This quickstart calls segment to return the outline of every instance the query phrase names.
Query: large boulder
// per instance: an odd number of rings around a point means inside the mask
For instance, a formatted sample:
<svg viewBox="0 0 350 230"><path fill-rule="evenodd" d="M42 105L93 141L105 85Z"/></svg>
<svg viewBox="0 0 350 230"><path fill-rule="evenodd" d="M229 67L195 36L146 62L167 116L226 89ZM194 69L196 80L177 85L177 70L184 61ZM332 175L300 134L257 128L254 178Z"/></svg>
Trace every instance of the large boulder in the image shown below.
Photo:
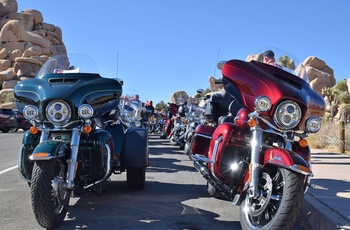
<svg viewBox="0 0 350 230"><path fill-rule="evenodd" d="M40 11L33 9L29 9L18 12L18 5L16 0L0 0L0 40L1 42L0 49L0 105L8 99L15 99L12 97L8 97L8 92L15 86L17 82L28 78L32 78L36 76L43 64L47 61L49 57L59 54L67 54L66 48L62 40L62 30L53 24L44 22L44 17Z"/></svg>
<svg viewBox="0 0 350 230"><path fill-rule="evenodd" d="M2 17L12 12L17 12L18 10L18 4L16 0L0 0L0 17Z"/></svg>
<svg viewBox="0 0 350 230"><path fill-rule="evenodd" d="M322 95L322 89L326 88L330 88L336 85L336 80L334 76L334 71L322 60L314 56L309 56L304 60L303 65L304 65L309 77L309 80L311 88L317 92Z"/></svg>

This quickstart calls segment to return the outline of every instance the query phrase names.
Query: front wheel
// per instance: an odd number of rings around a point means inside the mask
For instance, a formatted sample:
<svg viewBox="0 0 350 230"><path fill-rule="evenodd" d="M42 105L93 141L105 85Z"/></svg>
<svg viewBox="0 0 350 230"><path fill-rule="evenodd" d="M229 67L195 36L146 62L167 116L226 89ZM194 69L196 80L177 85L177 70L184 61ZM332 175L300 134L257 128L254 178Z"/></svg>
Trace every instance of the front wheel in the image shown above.
<svg viewBox="0 0 350 230"><path fill-rule="evenodd" d="M146 169L144 168L138 168L131 167L127 168L127 186L132 189L136 190L140 190L144 189L145 185L145 179Z"/></svg>
<svg viewBox="0 0 350 230"><path fill-rule="evenodd" d="M303 179L301 175L287 169L274 166L264 168L259 180L258 192L259 196L255 198L247 195L240 207L240 221L242 229L267 229L281 229L279 230L291 229L298 219L303 200Z"/></svg>
<svg viewBox="0 0 350 230"><path fill-rule="evenodd" d="M31 200L34 214L37 221L43 228L51 229L56 227L62 223L66 215L69 203L70 196L70 192L64 188L67 172L67 165L60 159L54 159L56 160L44 161L36 161L33 166L31 185Z"/></svg>

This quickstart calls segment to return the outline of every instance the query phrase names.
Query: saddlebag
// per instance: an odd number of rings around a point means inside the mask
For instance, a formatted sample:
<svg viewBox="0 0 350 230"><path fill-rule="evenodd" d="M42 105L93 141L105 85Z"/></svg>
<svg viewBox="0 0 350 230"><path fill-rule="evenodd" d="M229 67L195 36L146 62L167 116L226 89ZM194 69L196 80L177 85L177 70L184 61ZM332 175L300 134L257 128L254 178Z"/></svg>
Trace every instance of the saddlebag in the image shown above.
<svg viewBox="0 0 350 230"><path fill-rule="evenodd" d="M211 126L204 125L200 124L201 125L198 125L195 131L194 139L192 147L192 153L194 154L198 154L206 156L208 155L208 152L210 144L211 138L215 130L215 127Z"/></svg>
<svg viewBox="0 0 350 230"><path fill-rule="evenodd" d="M148 140L148 130L143 128L129 128L126 133L123 144L123 150L121 156L121 165L127 168L128 167L143 168L148 166L149 165Z"/></svg>

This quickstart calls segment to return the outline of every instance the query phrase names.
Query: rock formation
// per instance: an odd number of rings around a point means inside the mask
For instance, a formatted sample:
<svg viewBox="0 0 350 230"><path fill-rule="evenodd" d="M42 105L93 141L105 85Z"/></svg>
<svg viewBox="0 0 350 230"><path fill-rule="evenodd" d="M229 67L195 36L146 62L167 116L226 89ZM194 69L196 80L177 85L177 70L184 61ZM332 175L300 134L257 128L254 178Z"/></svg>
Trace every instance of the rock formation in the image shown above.
<svg viewBox="0 0 350 230"><path fill-rule="evenodd" d="M29 78L35 77L43 64L47 61L50 56L66 53L66 48L62 40L62 32L60 28L52 24L46 23L41 12L33 9L29 9L18 12L18 5L16 0L0 0L0 84L0 107L5 108L15 108L14 102L7 99L13 97L13 89L17 82Z"/></svg>
<svg viewBox="0 0 350 230"><path fill-rule="evenodd" d="M320 94L322 94L322 89L326 88L330 88L336 85L336 80L334 76L334 71L322 60L314 56L310 56L304 60L303 64L305 67L309 77L309 81L311 88Z"/></svg>

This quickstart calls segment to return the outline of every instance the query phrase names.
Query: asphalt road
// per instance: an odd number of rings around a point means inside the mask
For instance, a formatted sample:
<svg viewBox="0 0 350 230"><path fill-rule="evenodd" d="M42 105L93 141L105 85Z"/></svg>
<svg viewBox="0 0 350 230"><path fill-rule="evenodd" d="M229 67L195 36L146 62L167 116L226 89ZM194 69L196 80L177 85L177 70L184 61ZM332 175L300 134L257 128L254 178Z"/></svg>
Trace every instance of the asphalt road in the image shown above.
<svg viewBox="0 0 350 230"><path fill-rule="evenodd" d="M209 196L206 189L206 181L195 169L191 161L182 152L179 147L170 145L169 140L161 140L158 135L151 135L149 140L150 165L147 169L145 190L139 191L129 190L126 185L126 174L113 175L110 182L105 183L102 197L92 193L88 193L79 198L71 198L67 216L62 224L58 229L126 229L159 230L172 229L176 230L189 229L193 230L220 229L241 229L239 221L239 207L233 205L228 201L216 199ZM30 198L30 191L26 182L20 178L17 169L17 155L23 132L0 134L1 147L0 154L1 158L0 165L0 228L8 230L33 229L42 229L37 223L32 212ZM303 229L297 225L295 229Z"/></svg>

